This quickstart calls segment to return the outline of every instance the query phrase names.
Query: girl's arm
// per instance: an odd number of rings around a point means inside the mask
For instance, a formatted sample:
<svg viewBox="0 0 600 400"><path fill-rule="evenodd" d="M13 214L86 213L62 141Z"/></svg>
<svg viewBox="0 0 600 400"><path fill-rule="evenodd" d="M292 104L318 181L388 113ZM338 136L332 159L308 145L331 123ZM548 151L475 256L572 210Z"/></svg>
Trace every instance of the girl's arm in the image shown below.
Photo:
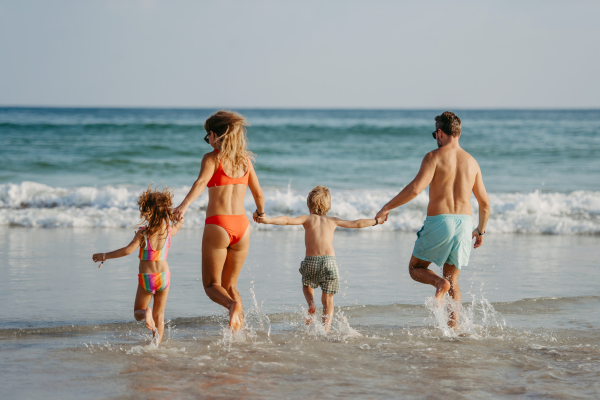
<svg viewBox="0 0 600 400"><path fill-rule="evenodd" d="M207 184L214 174L216 165L213 153L208 153L204 155L201 164L201 169L197 179L183 201L173 212L177 219L182 219L188 208L204 190Z"/></svg>
<svg viewBox="0 0 600 400"><path fill-rule="evenodd" d="M351 221L345 220L338 218L330 218L339 226L345 228L355 228L357 229L372 226L383 223L383 218L376 219L362 219Z"/></svg>
<svg viewBox="0 0 600 400"><path fill-rule="evenodd" d="M171 232L171 236L174 236L180 230L183 225L184 221L184 219L182 216L173 226Z"/></svg>
<svg viewBox="0 0 600 400"><path fill-rule="evenodd" d="M257 217L257 222L265 224L284 225L301 225L305 223L308 219L308 215L304 215L299 217L291 217L281 216L272 218L262 217Z"/></svg>
<svg viewBox="0 0 600 400"><path fill-rule="evenodd" d="M126 256L134 252L141 245L143 238L142 233L138 230L135 235L132 241L127 246L117 250L107 253L99 253L93 254L92 258L94 262L103 261L110 259L118 258Z"/></svg>
<svg viewBox="0 0 600 400"><path fill-rule="evenodd" d="M256 210L253 215L254 222L258 222L258 215L264 214L264 209L265 201L263 192L260 186L259 181L251 162L249 162L249 167L250 171L248 184L256 205Z"/></svg>

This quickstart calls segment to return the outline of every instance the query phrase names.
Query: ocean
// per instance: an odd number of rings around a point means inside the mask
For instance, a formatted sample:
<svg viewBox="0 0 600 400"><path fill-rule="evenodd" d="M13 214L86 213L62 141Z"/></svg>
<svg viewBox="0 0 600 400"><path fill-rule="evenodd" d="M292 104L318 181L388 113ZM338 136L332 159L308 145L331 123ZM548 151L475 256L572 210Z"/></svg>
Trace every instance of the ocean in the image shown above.
<svg viewBox="0 0 600 400"><path fill-rule="evenodd" d="M200 243L208 198L205 192L188 211L184 228L174 239L169 256L172 280L166 313L167 327L161 347L153 346L147 329L131 317L137 280L137 260L132 256L107 262L98 270L90 255L127 245L140 218L135 199L150 184L172 188L178 205L197 176L202 155L212 149L203 141L203 121L216 110L0 108L0 270L3 276L0 290L0 382L6 398L303 398L311 395L329 398L597 398L600 392L600 271L600 110L454 110L462 120L461 146L478 160L493 207L483 247L472 252L470 265L461 271L462 317L460 333L447 330L441 311L430 304L433 289L410 280L407 267L416 235L426 215L427 193L393 212L385 225L359 230L338 230L334 243L342 277L333 329L328 335L317 325L303 325L304 302L298 268L304 253L302 228L253 225L250 252L238 283L248 321L245 331L233 335L227 331L225 311L207 299L201 286ZM327 185L332 191L332 215L347 219L370 218L417 173L423 155L436 147L433 118L443 110L239 110L248 120L249 149L256 154L255 167L265 194L267 215L297 215L306 213L306 194L315 185ZM255 209L249 193L246 200L248 216ZM473 198L473 220L477 219L477 203Z"/></svg>

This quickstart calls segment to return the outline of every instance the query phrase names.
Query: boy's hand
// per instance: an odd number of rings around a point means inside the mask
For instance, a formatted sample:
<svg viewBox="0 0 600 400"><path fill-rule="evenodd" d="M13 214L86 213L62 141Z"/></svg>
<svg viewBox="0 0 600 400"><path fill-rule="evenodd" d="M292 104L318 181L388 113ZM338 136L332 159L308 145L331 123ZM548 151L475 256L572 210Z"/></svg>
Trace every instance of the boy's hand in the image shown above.
<svg viewBox="0 0 600 400"><path fill-rule="evenodd" d="M256 222L259 223L265 224L267 220L267 217L265 215L261 215L256 218Z"/></svg>

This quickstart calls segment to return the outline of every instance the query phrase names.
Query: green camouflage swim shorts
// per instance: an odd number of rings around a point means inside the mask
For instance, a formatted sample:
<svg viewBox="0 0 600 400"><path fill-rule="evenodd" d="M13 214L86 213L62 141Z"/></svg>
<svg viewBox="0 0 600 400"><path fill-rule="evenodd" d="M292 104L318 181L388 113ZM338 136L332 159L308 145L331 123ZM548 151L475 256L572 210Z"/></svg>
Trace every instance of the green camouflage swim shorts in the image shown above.
<svg viewBox="0 0 600 400"><path fill-rule="evenodd" d="M302 276L302 281L303 285L308 286L314 289L321 285L323 293L337 294L339 291L339 272L335 256L327 255L325 256L306 256L300 267L300 272Z"/></svg>

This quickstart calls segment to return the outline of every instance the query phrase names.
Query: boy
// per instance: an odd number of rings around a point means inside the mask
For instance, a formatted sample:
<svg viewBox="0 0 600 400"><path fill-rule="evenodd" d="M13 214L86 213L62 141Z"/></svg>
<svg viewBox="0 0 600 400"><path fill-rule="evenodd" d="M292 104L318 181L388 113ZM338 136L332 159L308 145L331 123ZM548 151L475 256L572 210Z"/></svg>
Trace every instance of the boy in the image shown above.
<svg viewBox="0 0 600 400"><path fill-rule="evenodd" d="M323 186L317 186L308 194L307 203L310 214L293 218L282 216L274 218L269 218L262 216L258 217L258 223L281 225L303 225L305 233L306 258L301 262L300 271L302 276L303 292L309 307L308 312L312 318L306 324L311 324L316 309L313 289L322 286L322 296L323 312L322 321L325 326L325 330L329 332L334 311L333 302L333 295L339 293L339 273L333 246L333 237L336 227L351 228L362 228L376 225L380 223L377 219L364 219L349 221L338 218L326 216L331 207L331 197L329 189Z"/></svg>

